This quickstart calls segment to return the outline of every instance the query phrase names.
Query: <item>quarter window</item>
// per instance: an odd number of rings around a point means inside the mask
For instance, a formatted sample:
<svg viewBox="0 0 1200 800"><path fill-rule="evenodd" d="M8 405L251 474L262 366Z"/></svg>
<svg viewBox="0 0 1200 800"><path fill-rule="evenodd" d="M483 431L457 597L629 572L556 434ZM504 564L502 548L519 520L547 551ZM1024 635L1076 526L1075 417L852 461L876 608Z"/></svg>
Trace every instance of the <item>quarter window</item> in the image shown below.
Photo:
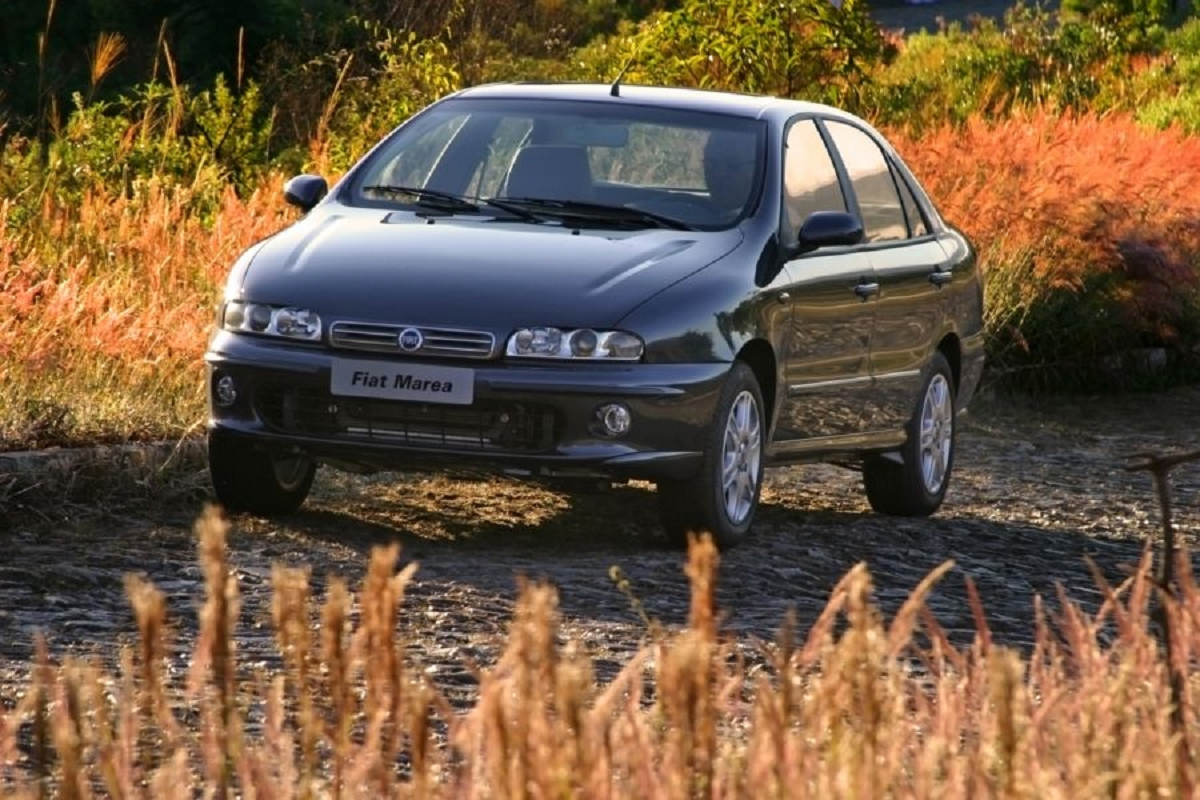
<svg viewBox="0 0 1200 800"><path fill-rule="evenodd" d="M827 128L849 175L861 212L867 242L875 242L904 239L908 237L908 228L902 204L887 160L877 143L863 130L841 122L826 121Z"/></svg>
<svg viewBox="0 0 1200 800"><path fill-rule="evenodd" d="M893 173L896 183L899 188L904 210L908 221L909 232L912 237L918 237L927 235L929 231L919 204L916 199L909 185L899 173L895 171Z"/></svg>
<svg viewBox="0 0 1200 800"><path fill-rule="evenodd" d="M794 123L788 131L784 167L785 205L793 238L808 217L815 211L847 211L847 205L839 184L837 172L825 143L814 121L809 118Z"/></svg>

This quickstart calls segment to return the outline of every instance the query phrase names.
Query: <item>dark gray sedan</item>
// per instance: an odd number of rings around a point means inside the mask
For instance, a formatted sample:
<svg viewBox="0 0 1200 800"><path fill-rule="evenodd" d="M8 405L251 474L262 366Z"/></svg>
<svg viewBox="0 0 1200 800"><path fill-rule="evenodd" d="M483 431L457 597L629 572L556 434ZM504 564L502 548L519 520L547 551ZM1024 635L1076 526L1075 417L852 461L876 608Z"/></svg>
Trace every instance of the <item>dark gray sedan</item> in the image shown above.
<svg viewBox="0 0 1200 800"><path fill-rule="evenodd" d="M216 496L226 507L260 513L292 512L306 499L318 464L352 470L468 468L543 479L648 480L657 484L665 528L675 540L705 529L724 547L738 542L752 525L766 466L818 459L860 465L871 507L887 514L928 515L940 508L954 461L955 419L977 388L982 368L982 291L973 248L939 213L894 150L863 120L830 107L789 100L691 90L626 86L517 84L471 88L434 103L392 132L330 189L319 176L299 175L286 186L288 200L308 213L299 222L249 249L232 268L209 349L209 460Z"/></svg>

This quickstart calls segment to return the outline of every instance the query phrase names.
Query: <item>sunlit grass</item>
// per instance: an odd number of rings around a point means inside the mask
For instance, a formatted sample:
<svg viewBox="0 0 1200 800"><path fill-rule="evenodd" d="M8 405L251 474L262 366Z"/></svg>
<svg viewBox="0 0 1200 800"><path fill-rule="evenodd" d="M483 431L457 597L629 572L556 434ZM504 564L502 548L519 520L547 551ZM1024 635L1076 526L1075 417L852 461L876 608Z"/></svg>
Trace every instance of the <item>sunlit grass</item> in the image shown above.
<svg viewBox="0 0 1200 800"><path fill-rule="evenodd" d="M987 282L986 320L991 367L1038 368L1043 387L1077 373L1120 385L1128 376L1104 360L1136 347L1164 347L1186 362L1200 338L1200 194L1194 190L1200 171L1200 141L1172 131L1149 131L1120 116L1061 117L1039 112L994 123L974 118L963 129L948 125L915 138L892 131L896 143L948 219L964 228L978 247ZM243 198L229 188L215 205L209 192L202 202L187 188L150 177L123 189L88 191L76 202L52 186L30 187L0 202L0 424L0 449L140 438L173 438L196 429L204 414L202 354L224 277L242 249L295 219L281 198L282 176L273 176Z"/></svg>
<svg viewBox="0 0 1200 800"><path fill-rule="evenodd" d="M406 588L419 564L397 571L397 547L377 548L361 586L354 590L334 577L321 597L313 594L307 569L275 568L272 618L279 659L247 669L237 654L240 587L225 544L228 524L211 511L197 523L197 541L206 591L195 640L175 642L163 594L141 578L125 582L140 640L122 654L116 674L81 660L53 663L42 646L26 690L15 706L0 705L0 794L84 796L100 787L111 796L191 797L195 795L377 797L1008 797L1012 798L1186 796L1200 777L1200 765L1184 756L1197 745L1196 676L1188 678L1183 729L1172 727L1167 665L1149 617L1149 559L1121 586L1100 585L1105 602L1093 616L1063 597L1053 615L1036 602L1034 648L1024 653L992 643L982 603L968 587L978 630L973 644L952 644L924 602L951 564L931 572L889 621L873 606L871 574L860 564L831 589L828 606L814 618L781 621L780 635L751 658L722 631L714 598L718 556L707 540L692 545L686 570L693 590L687 624L679 629L648 628L642 648L611 681L597 681L585 644L564 636L554 588L525 582L497 660L481 667L470 707L451 706L432 672L423 671L402 635ZM1188 571L1167 611L1184 666L1200 646L1200 596ZM190 655L185 676L167 668L182 646Z"/></svg>
<svg viewBox="0 0 1200 800"><path fill-rule="evenodd" d="M1043 384L1072 387L1074 379L1118 385L1133 383L1104 362L1139 347L1163 347L1195 366L1193 350L1200 342L1200 193L1194 189L1200 176L1200 140L1173 129L1154 132L1121 115L1060 115L1037 110L995 122L973 117L963 128L947 124L914 137L896 131L893 140L947 218L975 240L986 276L987 302L985 319L992 367L1043 367Z"/></svg>
<svg viewBox="0 0 1200 800"><path fill-rule="evenodd" d="M244 200L228 190L217 211L209 217L193 210L186 190L160 188L151 181L131 196L88 193L77 206L58 201L48 192L34 217L16 218L29 208L12 201L0 202L0 292L0 448L6 449L134 438L168 438L183 434L202 421L204 403L202 354L226 272L243 248L284 226L289 218L282 200L279 180L272 179Z"/></svg>

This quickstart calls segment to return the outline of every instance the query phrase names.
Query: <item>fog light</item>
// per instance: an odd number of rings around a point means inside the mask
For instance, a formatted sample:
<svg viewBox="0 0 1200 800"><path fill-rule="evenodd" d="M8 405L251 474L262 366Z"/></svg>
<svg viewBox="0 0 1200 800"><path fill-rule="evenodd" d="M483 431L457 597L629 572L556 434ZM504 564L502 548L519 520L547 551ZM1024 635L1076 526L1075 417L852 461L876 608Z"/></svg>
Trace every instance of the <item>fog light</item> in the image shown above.
<svg viewBox="0 0 1200 800"><path fill-rule="evenodd" d="M616 403L599 406L596 410L596 415L603 431L607 436L617 437L625 435L630 429L632 421L632 416L630 411L625 405Z"/></svg>
<svg viewBox="0 0 1200 800"><path fill-rule="evenodd" d="M234 379L230 376L226 375L219 378L216 382L214 392L216 402L219 406L226 407L233 405L237 399L238 395Z"/></svg>

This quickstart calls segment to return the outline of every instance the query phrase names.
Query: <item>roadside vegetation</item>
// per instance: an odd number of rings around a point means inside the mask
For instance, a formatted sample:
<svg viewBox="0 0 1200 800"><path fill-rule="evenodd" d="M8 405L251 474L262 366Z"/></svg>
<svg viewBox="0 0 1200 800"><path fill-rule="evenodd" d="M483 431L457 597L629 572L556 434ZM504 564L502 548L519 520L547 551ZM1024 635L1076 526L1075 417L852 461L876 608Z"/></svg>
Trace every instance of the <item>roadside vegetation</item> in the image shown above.
<svg viewBox="0 0 1200 800"><path fill-rule="evenodd" d="M889 621L872 605L870 573L861 565L844 575L817 619L786 620L777 637L749 654L723 633L713 598L719 558L708 539L692 544L686 569L693 592L686 626L669 631L651 622L642 649L612 678L597 681L585 644L561 636L555 590L535 583L524 584L497 661L479 669L477 699L470 708L451 707L431 673L410 655L398 623L416 563L397 572L397 546L376 549L361 586L352 589L336 578L317 596L306 570L275 568L272 622L278 658L249 665L238 657L239 584L225 545L227 525L211 510L196 524L198 552L206 587L198 637L188 644L175 641L162 592L132 575L125 583L139 637L114 666L77 658L53 665L42 646L27 689L14 706L0 706L0 794L10 797L193 797L200 785L210 797L825 797L1191 797L1200 778L1194 670L1178 688L1190 701L1178 717L1172 712L1172 673L1149 609L1155 594L1148 561L1118 587L1097 579L1104 601L1092 616L1064 598L1054 614L1037 601L1035 646L1025 653L992 643L982 602L968 585L977 627L973 642L952 642L924 603L951 563L931 572ZM1179 592L1163 610L1171 631L1175 668L1184 669L1200 647L1200 594L1186 571Z"/></svg>
<svg viewBox="0 0 1200 800"><path fill-rule="evenodd" d="M222 278L240 249L293 219L279 194L283 179L304 170L336 177L376 139L421 106L455 88L483 81L517 79L623 80L775 93L843 104L883 126L947 214L976 240L987 272L990 377L1028 390L1134 388L1193 378L1200 360L1200 195L1193 190L1200 165L1200 19L1172 20L1154 3L1105 4L1055 15L1018 4L1001 25L988 20L900 39L878 29L861 1L835 7L822 0L559 4L545 0L531 4L416 4L356 3L351 14L297 8L273 34L265 20L228 29L227 50L208 56L185 32L157 19L153 31L93 8L93 40L51 2L43 19L27 20L30 49L0 103L0 449L182 436L203 420L202 352ZM250 3L208 21L219 27L264 4Z"/></svg>
<svg viewBox="0 0 1200 800"><path fill-rule="evenodd" d="M283 179L304 170L335 177L387 130L442 93L492 79L623 80L775 93L842 104L882 126L952 220L974 238L987 273L989 381L1030 391L1131 389L1196 378L1200 356L1200 19L1177 20L1153 0L1066 4L1062 17L1020 4L1004 19L900 39L877 29L864 2L721 0L595 2L230 2L162 4L186 16L149 20L120 17L121 3L85 2L86 12L0 1L10 34L0 93L0 450L185 436L200 432L204 411L202 352L223 278L239 251L295 217L280 198ZM691 549L692 613L683 631L647 630L645 650L612 681L596 682L584 645L558 636L555 595L547 586L525 586L500 661L481 671L475 707L453 710L396 634L408 571L395 572L396 551L377 552L362 588L336 582L316 598L303 571L275 573L277 664L240 664L234 639L239 589L224 547L225 523L210 512L196 526L207 595L196 642L175 642L160 592L134 577L126 584L140 640L117 665L40 658L24 694L0 701L0 795L192 796L200 784L219 796L795 796L1192 796L1199 782L1195 671L1185 673L1200 647L1200 596L1183 557L1177 596L1157 595L1148 561L1121 586L1098 585L1104 600L1094 617L1064 599L1056 616L1037 606L1035 648L1021 653L992 644L978 597L974 643L951 642L923 603L939 569L890 621L873 608L866 569L849 572L818 619L785 622L778 640L747 661L721 633L711 594L717 555L705 544ZM1157 596L1173 637L1169 661L1149 607Z"/></svg>
<svg viewBox="0 0 1200 800"><path fill-rule="evenodd" d="M863 2L694 0L617 4L483 3L362 3L337 14L337 2L260 18L250 13L274 5L248 2L204 18L228 35L224 50L199 47L193 28L172 28L172 19L137 24L98 2L82 22L48 3L44 17L26 20L28 53L8 71L22 78L0 100L0 449L180 436L197 429L203 417L202 352L222 279L239 250L294 218L279 197L283 179L304 170L336 177L382 134L438 95L480 81L518 79L623 80L775 93L843 104L885 128L946 213L976 240L987 274L990 379L1032 390L1135 388L1194 378L1200 358L1200 158L1200 19L1172 20L1160 2L1070 4L1060 17L1025 4L1014 7L1001 25L989 20L900 39L878 29Z"/></svg>

